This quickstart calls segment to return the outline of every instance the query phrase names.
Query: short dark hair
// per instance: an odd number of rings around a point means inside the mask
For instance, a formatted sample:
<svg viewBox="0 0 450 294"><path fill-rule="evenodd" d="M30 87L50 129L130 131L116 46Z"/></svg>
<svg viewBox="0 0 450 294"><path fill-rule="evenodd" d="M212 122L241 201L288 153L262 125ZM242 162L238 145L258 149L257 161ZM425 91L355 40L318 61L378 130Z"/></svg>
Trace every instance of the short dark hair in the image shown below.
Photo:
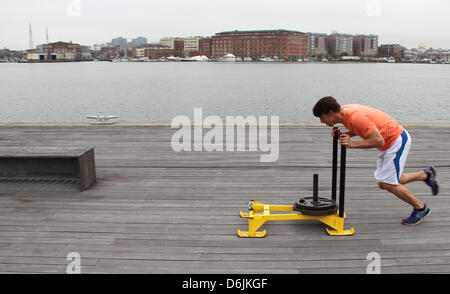
<svg viewBox="0 0 450 294"><path fill-rule="evenodd" d="M336 99L330 96L328 96L320 99L315 105L313 109L313 114L315 117L319 117L323 114L327 114L331 111L336 112L340 112L341 108L340 104L336 101Z"/></svg>

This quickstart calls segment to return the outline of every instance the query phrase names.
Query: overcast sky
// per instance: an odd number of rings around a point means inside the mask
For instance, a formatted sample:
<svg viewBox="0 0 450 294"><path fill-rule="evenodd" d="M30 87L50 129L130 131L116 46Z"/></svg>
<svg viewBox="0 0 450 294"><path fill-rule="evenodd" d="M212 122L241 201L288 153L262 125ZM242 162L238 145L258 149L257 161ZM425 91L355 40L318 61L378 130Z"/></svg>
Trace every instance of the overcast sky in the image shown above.
<svg viewBox="0 0 450 294"><path fill-rule="evenodd" d="M71 41L85 45L92 45L111 41L113 37L122 36L130 40L138 36L146 37L153 42L158 42L160 38L171 36L210 36L222 31L237 30L284 29L306 32L329 33L333 31L352 34L379 34L379 43L399 43L409 48L415 48L421 43L434 48L450 48L450 0L265 0L82 0L4 0L0 6L0 48L19 49L28 49L28 23L32 24L34 45L45 43L45 28L48 27L50 41Z"/></svg>

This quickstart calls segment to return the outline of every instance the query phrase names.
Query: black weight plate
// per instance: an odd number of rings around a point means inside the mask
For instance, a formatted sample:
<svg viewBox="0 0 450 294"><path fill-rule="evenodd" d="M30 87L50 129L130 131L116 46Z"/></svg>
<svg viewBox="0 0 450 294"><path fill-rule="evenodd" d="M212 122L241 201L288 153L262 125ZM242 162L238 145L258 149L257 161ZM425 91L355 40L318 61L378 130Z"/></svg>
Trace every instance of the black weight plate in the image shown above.
<svg viewBox="0 0 450 294"><path fill-rule="evenodd" d="M313 210L317 211L331 209L335 207L336 207L336 203L334 200L325 198L318 198L318 202L314 202L313 197L307 197L305 198L299 199L299 201L297 201L297 206L304 209L309 210Z"/></svg>
<svg viewBox="0 0 450 294"><path fill-rule="evenodd" d="M318 198L318 202L314 202L313 197L307 197L298 200L294 204L294 210L299 211L305 214L310 215L326 215L335 213L337 210L337 205L335 200L324 198Z"/></svg>
<svg viewBox="0 0 450 294"><path fill-rule="evenodd" d="M304 210L300 211L301 214L313 216L324 216L334 214L337 212L337 208L333 208L335 209L322 210L320 211Z"/></svg>

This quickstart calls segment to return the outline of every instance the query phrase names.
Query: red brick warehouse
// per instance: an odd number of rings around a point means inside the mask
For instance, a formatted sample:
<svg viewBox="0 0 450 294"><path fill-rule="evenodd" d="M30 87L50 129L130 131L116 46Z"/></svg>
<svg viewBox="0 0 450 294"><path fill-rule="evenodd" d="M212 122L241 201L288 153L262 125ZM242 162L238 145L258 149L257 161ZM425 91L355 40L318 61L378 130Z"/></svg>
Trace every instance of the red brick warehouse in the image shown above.
<svg viewBox="0 0 450 294"><path fill-rule="evenodd" d="M254 59L265 57L277 57L286 60L296 60L300 58L308 56L308 47L309 38L308 34L303 32L279 29L279 30L232 31L221 32L211 37L211 49L213 58L219 58L227 54L232 54L238 57L250 57Z"/></svg>

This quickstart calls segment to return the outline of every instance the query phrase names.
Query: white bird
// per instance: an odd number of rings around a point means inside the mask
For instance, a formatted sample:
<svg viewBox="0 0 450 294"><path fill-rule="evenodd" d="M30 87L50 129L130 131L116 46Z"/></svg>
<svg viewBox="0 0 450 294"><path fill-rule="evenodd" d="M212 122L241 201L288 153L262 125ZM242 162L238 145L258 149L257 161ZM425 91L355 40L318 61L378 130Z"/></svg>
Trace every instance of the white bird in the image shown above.
<svg viewBox="0 0 450 294"><path fill-rule="evenodd" d="M90 119L94 119L101 123L106 123L110 121L108 120L115 119L119 118L119 116L112 115L108 116L104 115L99 115L95 116L91 115L87 115L86 118Z"/></svg>

